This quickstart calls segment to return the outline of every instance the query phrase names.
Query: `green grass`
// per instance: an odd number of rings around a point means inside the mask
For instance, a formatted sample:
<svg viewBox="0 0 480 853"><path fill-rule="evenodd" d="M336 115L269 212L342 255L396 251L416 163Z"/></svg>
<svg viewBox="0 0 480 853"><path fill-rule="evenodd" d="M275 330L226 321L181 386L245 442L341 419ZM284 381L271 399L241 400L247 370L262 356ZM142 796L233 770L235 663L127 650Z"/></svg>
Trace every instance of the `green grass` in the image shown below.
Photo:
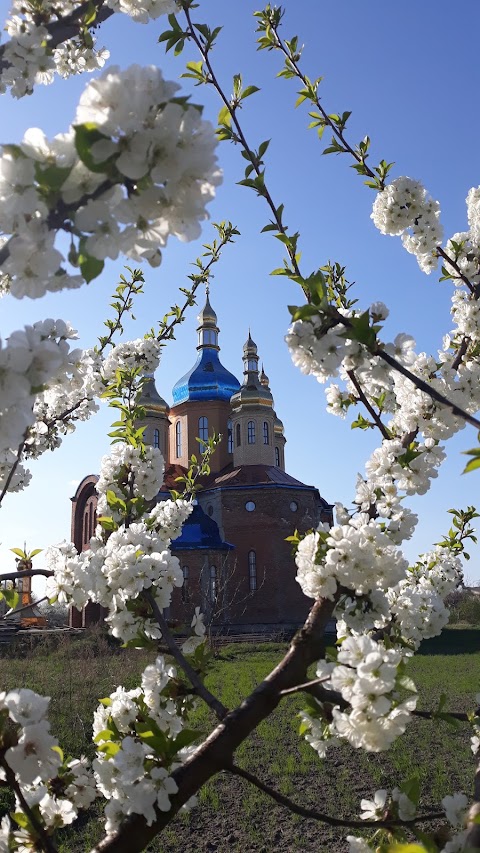
<svg viewBox="0 0 480 853"><path fill-rule="evenodd" d="M345 746L332 749L323 763L298 733L297 711L303 706L301 695L286 698L280 707L238 749L235 761L296 801L337 816L356 816L361 798L381 787L392 788L416 771L421 775L424 809L435 808L446 793L459 790L471 792L474 766L470 750L468 727L463 724L455 730L444 723L415 720L387 754L368 755ZM119 684L132 688L151 656L143 652L118 650L96 635L45 647L41 643L23 647L17 656L0 657L0 689L22 685L51 696L51 728L68 754L91 754L91 715L98 697L106 696ZM187 853L195 851L260 851L342 851L346 846L341 834L292 816L243 781L223 774L206 784L199 794L199 805L189 815L180 815L168 830L148 848L153 853ZM421 708L435 708L441 693L447 693L449 711L464 711L473 707L473 695L480 690L480 631L455 629L426 644L410 664L410 672L419 689ZM278 662L286 646L270 644L256 648L246 645L221 648L209 674L208 685L229 708L235 707ZM88 850L101 835L100 807L92 812L90 821L62 833L60 853L77 853ZM199 708L196 723L207 732L213 722L206 706ZM9 805L3 794L0 809Z"/></svg>

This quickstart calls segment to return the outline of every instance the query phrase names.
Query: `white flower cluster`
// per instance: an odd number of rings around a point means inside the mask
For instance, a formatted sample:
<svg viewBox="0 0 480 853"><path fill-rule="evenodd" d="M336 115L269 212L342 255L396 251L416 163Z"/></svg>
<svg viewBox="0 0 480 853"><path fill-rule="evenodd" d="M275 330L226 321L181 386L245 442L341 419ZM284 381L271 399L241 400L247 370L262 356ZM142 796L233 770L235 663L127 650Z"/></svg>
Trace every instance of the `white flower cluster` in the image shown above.
<svg viewBox="0 0 480 853"><path fill-rule="evenodd" d="M388 814L390 818L398 818L403 821L409 821L414 819L417 810L414 802L404 793L398 788L394 788L389 796L387 789L380 789L375 792L373 800L362 799L361 804L362 814L360 815L362 820L381 820L385 819L384 815Z"/></svg>
<svg viewBox="0 0 480 853"><path fill-rule="evenodd" d="M297 320L293 323L286 336L286 341L291 353L293 363L304 373L314 375L321 384L333 376L337 376L342 366L347 370L359 366L366 356L361 345L344 337L344 328L339 325L324 331L322 318L315 316L307 320Z"/></svg>
<svg viewBox="0 0 480 853"><path fill-rule="evenodd" d="M193 510L193 505L191 501L187 501L180 498L174 501L170 499L157 503L149 515L149 521L162 539L171 541L177 539L180 534L184 523Z"/></svg>
<svg viewBox="0 0 480 853"><path fill-rule="evenodd" d="M357 527L349 524L335 526L329 530L319 554L319 532L310 533L300 542L296 553L297 579L305 595L314 598L333 598L339 586L351 589L358 595L363 595L376 590L386 590L397 583L403 578L408 567L408 563L376 522L372 520ZM322 532L327 525L321 525Z"/></svg>
<svg viewBox="0 0 480 853"><path fill-rule="evenodd" d="M319 752L322 758L329 743L345 740L355 747L371 752L378 752L388 749L395 739L404 732L412 711L416 705L416 695L410 695L405 699L398 687L399 670L405 659L405 654L394 648L386 648L384 644L365 636L350 636L343 640L336 663L318 662L317 674L325 687L339 693L348 705L348 709L342 711L338 705L332 709L333 721L326 726L324 720L304 715L304 723L310 729L306 738ZM414 688L413 684L406 688L411 693Z"/></svg>
<svg viewBox="0 0 480 853"><path fill-rule="evenodd" d="M143 450L124 443L118 443L113 446L110 452L102 458L99 478L96 489L99 495L98 504L98 515L112 515L117 521L122 518L121 510L110 507L107 501L107 491L113 492L118 498L123 499L127 497L142 497L148 501L156 497L163 483L164 471L164 461L161 452L156 448L147 445Z"/></svg>
<svg viewBox="0 0 480 853"><path fill-rule="evenodd" d="M439 635L448 622L449 612L443 600L448 594L457 588L462 578L461 561L446 548L438 546L434 550L423 555L416 564L408 573L407 577L387 593L390 613L403 640L413 644L417 649L422 640Z"/></svg>
<svg viewBox="0 0 480 853"><path fill-rule="evenodd" d="M30 807L37 806L45 827L52 830L70 824L77 818L79 810L90 806L97 795L93 775L85 758L63 762L57 740L51 735L49 722L46 718L50 699L39 695L28 689L19 689L0 694L0 712L3 726L9 720L9 741L14 737L14 744L5 751L5 760L10 770L14 773L24 799ZM17 847L21 833L11 832L8 822L2 823L0 839L5 845L2 849L29 850L31 845ZM22 812L22 804L17 798L16 811ZM2 770L0 777L5 779L5 774Z"/></svg>
<svg viewBox="0 0 480 853"><path fill-rule="evenodd" d="M170 808L170 795L177 793L177 786L170 773L173 764L168 765L162 752L164 741L161 734L170 739L175 738L183 729L183 700L172 700L168 688L171 680L177 678L174 666L166 666L164 659L160 655L152 665L147 666L142 676L141 687L127 691L120 687L98 708L94 715L94 739L97 744L97 757L93 765L98 788L108 801L105 811L107 819L107 833L113 833L126 814L142 814L149 825L154 821L156 808L167 812ZM159 731L156 739L148 728ZM147 725L138 726L139 718ZM120 735L113 734L115 729Z"/></svg>
<svg viewBox="0 0 480 853"><path fill-rule="evenodd" d="M154 373L159 364L161 347L159 343L153 338L144 338L118 344L111 349L103 364L101 371L103 377L106 382L112 381L115 377L117 370L129 370L135 368L141 368L143 374Z"/></svg>
<svg viewBox="0 0 480 853"><path fill-rule="evenodd" d="M436 247L442 242L443 230L439 220L440 212L439 203L428 197L427 192L420 182L407 177L400 177L388 185L376 196L371 217L375 225L383 234L402 235L402 242L407 251L415 255L421 269L428 274L437 267Z"/></svg>
<svg viewBox="0 0 480 853"><path fill-rule="evenodd" d="M207 216L205 206L210 201L221 178L215 155L216 140L212 124L202 120L198 109L175 99L179 85L165 81L157 67L132 66L123 71L114 66L87 86L80 99L73 128L49 141L39 129L28 130L20 146L3 146L0 162L0 232L9 240L2 250L2 273L8 277L10 292L17 297L38 297L49 291L80 286L87 275L81 257L104 261L107 257L115 260L120 252L137 261L146 260L155 267L161 262L161 249L172 234L183 240L196 239L200 233L200 224ZM81 267L81 274L73 275L64 268L65 258L55 244L57 233L68 222L68 231L78 236L78 246L71 249L68 260ZM79 146L78 134L83 132L88 135Z"/></svg>
<svg viewBox="0 0 480 853"><path fill-rule="evenodd" d="M107 0L106 5L116 12L121 12L130 16L135 22L142 23L148 23L149 20L156 19L164 14L174 13L179 8L175 0Z"/></svg>
<svg viewBox="0 0 480 853"><path fill-rule="evenodd" d="M162 611L170 605L173 588L182 586L183 578L178 559L169 552L168 543L155 534L150 532L144 522L138 522L112 532L105 545L101 539L92 537L89 549L79 554L73 553L73 547L66 543L46 551L48 565L54 572L54 577L48 579L47 590L50 597L56 597L79 608L83 607L89 600L100 604L109 610L107 620L112 634L126 642L144 634L157 639L162 635L156 622L144 616L142 603L138 598L144 590L149 590Z"/></svg>
<svg viewBox="0 0 480 853"><path fill-rule="evenodd" d="M69 340L76 338L76 333L69 324L61 320L48 319L12 333L5 342L0 341L0 454L0 473L4 482L16 457L16 451L26 434L27 429L35 422L34 407L36 396L45 389L68 381L75 371L80 350L70 350ZM10 490L22 488L28 476L23 468L16 472L15 481L10 484Z"/></svg>
<svg viewBox="0 0 480 853"><path fill-rule="evenodd" d="M10 90L13 96L19 98L32 93L35 85L40 84L47 85L53 82L55 72L64 78L85 72L92 72L103 67L110 54L105 48L98 48L94 29L89 30L87 38L82 29L82 21L79 17L78 35L63 40L53 48L50 42L49 26L57 24L78 9L76 0L44 0L41 7L42 23L38 24L38 14L35 7L18 0L12 0L11 14L4 27L9 37L3 48L0 76L0 93ZM114 11L126 14L138 23L144 23L177 10L177 4L171 0L107 0L105 5Z"/></svg>

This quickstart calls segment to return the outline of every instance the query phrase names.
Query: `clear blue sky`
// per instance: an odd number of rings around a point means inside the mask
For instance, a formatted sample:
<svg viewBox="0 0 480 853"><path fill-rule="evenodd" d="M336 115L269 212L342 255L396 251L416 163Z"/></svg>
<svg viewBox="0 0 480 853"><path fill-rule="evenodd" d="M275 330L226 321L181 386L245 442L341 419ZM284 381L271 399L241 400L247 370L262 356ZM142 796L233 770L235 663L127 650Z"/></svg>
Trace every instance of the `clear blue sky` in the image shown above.
<svg viewBox="0 0 480 853"><path fill-rule="evenodd" d="M445 0L355 3L351 0L329 4L311 0L286 0L285 36L296 34L306 44L302 66L312 78L323 74L322 94L328 112L353 110L348 135L356 143L367 134L372 138L372 160L396 161L393 174L419 178L441 203L446 236L466 228L465 197L469 188L480 183L479 117L477 108L479 5L461 0L453 6ZM259 85L262 91L247 100L241 117L251 145L272 138L266 176L275 201L285 203L285 222L301 233L302 267L308 272L330 259L346 264L349 277L357 282L357 296L366 308L374 300L384 300L392 312L385 330L392 339L399 330L414 334L419 348L435 352L449 328L449 285L420 273L415 258L404 251L399 239L379 235L369 218L374 195L354 173L345 157L321 157L322 146L307 126L306 109L294 110L295 84L275 79L281 57L255 50L253 11L259 6L249 0L204 0L194 19L224 26L213 60L228 94L233 73L242 72L246 83ZM323 389L312 377L303 377L293 366L283 339L290 318L285 306L301 301L295 285L268 273L282 263L281 243L261 231L269 212L251 191L235 185L243 176L243 161L237 150L225 143L218 148L225 179L210 210L212 220L231 219L243 235L225 253L215 272L211 298L219 318L222 362L240 378L242 346L250 327L269 376L277 410L285 425L287 471L318 488L327 500L351 503L356 475L378 439L360 432L326 413ZM44 547L70 535L70 498L83 475L98 471L100 456L108 450L109 409L102 407L102 413L65 440L62 448L33 465L34 482L27 492L10 496L0 514L0 552L2 572L13 566L12 546ZM85 347L96 342L122 263L108 263L101 278L75 292L56 294L39 301L3 299L1 335L48 315L72 320ZM449 522L446 509L477 502L480 475L459 476L465 461L460 452L476 444L476 432L467 428L450 445L450 458L428 496L411 504L422 516L415 540L405 548L410 559L436 541ZM17 102L4 95L1 142L17 142L28 127L40 126L50 135L65 130L73 118L76 102L88 75L38 88L33 96ZM208 223L198 244L169 243L162 266L153 272L146 266L147 288L136 307L137 322L128 326L129 337L139 336L177 300L177 288L184 285L191 263L214 234ZM178 79L187 60L198 58L191 49L178 58L165 54L157 39L167 19L143 27L118 14L101 29L98 42L111 50L110 63L125 67L133 62L159 64L167 78ZM195 361L195 310L166 349L156 378L159 390L170 402L172 385ZM219 106L216 95L183 81L184 89L205 105L205 115L215 121ZM467 575L480 580L479 556L473 552ZM3 19L9 4L2 2Z"/></svg>

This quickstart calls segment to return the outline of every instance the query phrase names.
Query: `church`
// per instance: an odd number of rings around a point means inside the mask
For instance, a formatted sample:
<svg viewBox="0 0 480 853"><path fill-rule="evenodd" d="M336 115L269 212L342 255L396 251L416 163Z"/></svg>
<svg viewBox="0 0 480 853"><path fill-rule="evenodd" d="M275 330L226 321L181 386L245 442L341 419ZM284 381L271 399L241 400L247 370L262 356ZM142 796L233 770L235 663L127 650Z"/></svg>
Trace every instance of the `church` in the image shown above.
<svg viewBox="0 0 480 853"><path fill-rule="evenodd" d="M292 631L304 621L311 603L303 594L295 579L296 569L290 543L285 540L297 530L302 533L317 526L320 521L332 524L332 507L313 485L306 485L286 472L284 426L276 413L267 375L260 367L257 347L249 334L243 349L243 383L220 362L219 326L207 292L206 304L198 316L198 355L193 367L173 386L171 407L159 394L152 375L144 386L141 403L145 411L145 442L159 448L165 459L165 480L157 501L169 499L169 489L179 489L175 479L187 471L191 454L199 455L199 440L205 440L215 432L223 437L212 456L210 475L202 479L193 510L178 539L172 542L172 551L179 559L184 579L183 588L175 589L168 615L172 624L180 627L188 625L197 605L205 615L205 622L216 631L238 633ZM87 548L96 524L96 475L89 475L82 480L72 500L71 538L79 552ZM82 612L71 610L71 627L85 627L104 618L99 605L89 603Z"/></svg>

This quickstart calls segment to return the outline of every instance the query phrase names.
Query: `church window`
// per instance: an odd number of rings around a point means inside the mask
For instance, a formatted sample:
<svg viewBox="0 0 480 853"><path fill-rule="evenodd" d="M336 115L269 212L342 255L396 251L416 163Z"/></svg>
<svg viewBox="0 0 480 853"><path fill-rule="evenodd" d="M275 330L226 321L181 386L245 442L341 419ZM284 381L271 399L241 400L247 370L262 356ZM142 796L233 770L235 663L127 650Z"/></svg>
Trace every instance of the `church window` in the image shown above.
<svg viewBox="0 0 480 853"><path fill-rule="evenodd" d="M255 430L255 422L253 421L249 421L247 427L247 436L248 444L255 444L256 439Z"/></svg>
<svg viewBox="0 0 480 853"><path fill-rule="evenodd" d="M230 418L227 423L227 445L228 453L233 453L233 430L232 421Z"/></svg>
<svg viewBox="0 0 480 853"><path fill-rule="evenodd" d="M207 510L209 518L210 517L212 517L214 512L213 506L211 505L209 505Z"/></svg>
<svg viewBox="0 0 480 853"><path fill-rule="evenodd" d="M292 501L290 504L290 509L292 512L296 512L298 509L298 505L296 501Z"/></svg>
<svg viewBox="0 0 480 853"><path fill-rule="evenodd" d="M154 429L153 444L154 448L159 448L160 446L160 434L159 429Z"/></svg>
<svg viewBox="0 0 480 853"><path fill-rule="evenodd" d="M202 442L208 442L208 419L203 416L199 418L198 425L199 437Z"/></svg>
<svg viewBox="0 0 480 853"><path fill-rule="evenodd" d="M254 511L256 509L256 505L255 502L251 501L247 501L245 505L246 510L250 512Z"/></svg>
<svg viewBox="0 0 480 853"><path fill-rule="evenodd" d="M210 566L209 588L209 592L210 602L213 603L217 600L218 589L217 588L217 571L215 566Z"/></svg>
<svg viewBox="0 0 480 853"><path fill-rule="evenodd" d="M241 425L237 422L236 429L236 445L238 448L241 444Z"/></svg>
<svg viewBox="0 0 480 853"><path fill-rule="evenodd" d="M183 566L182 571L183 575L182 598L183 602L185 603L189 601L189 570L188 566Z"/></svg>
<svg viewBox="0 0 480 853"><path fill-rule="evenodd" d="M265 445L269 445L269 427L268 422L264 422L263 425L263 441Z"/></svg>
<svg viewBox="0 0 480 853"><path fill-rule="evenodd" d="M177 458L181 457L182 453L182 437L181 422L182 421L178 420L175 425L175 442L176 456Z"/></svg>
<svg viewBox="0 0 480 853"><path fill-rule="evenodd" d="M256 552L252 549L248 554L249 583L249 588L251 592L255 591L257 588L257 580L256 557Z"/></svg>
<svg viewBox="0 0 480 853"><path fill-rule="evenodd" d="M248 359L248 363L247 368L248 366L248 371L257 371L258 368L257 361L253 359Z"/></svg>
<svg viewBox="0 0 480 853"><path fill-rule="evenodd" d="M202 337L200 343L203 343L203 345L212 346L217 346L217 334L215 330L209 329L203 329L201 333Z"/></svg>
<svg viewBox="0 0 480 853"><path fill-rule="evenodd" d="M275 463L277 467L280 467L280 452L278 447L276 445L275 450Z"/></svg>

